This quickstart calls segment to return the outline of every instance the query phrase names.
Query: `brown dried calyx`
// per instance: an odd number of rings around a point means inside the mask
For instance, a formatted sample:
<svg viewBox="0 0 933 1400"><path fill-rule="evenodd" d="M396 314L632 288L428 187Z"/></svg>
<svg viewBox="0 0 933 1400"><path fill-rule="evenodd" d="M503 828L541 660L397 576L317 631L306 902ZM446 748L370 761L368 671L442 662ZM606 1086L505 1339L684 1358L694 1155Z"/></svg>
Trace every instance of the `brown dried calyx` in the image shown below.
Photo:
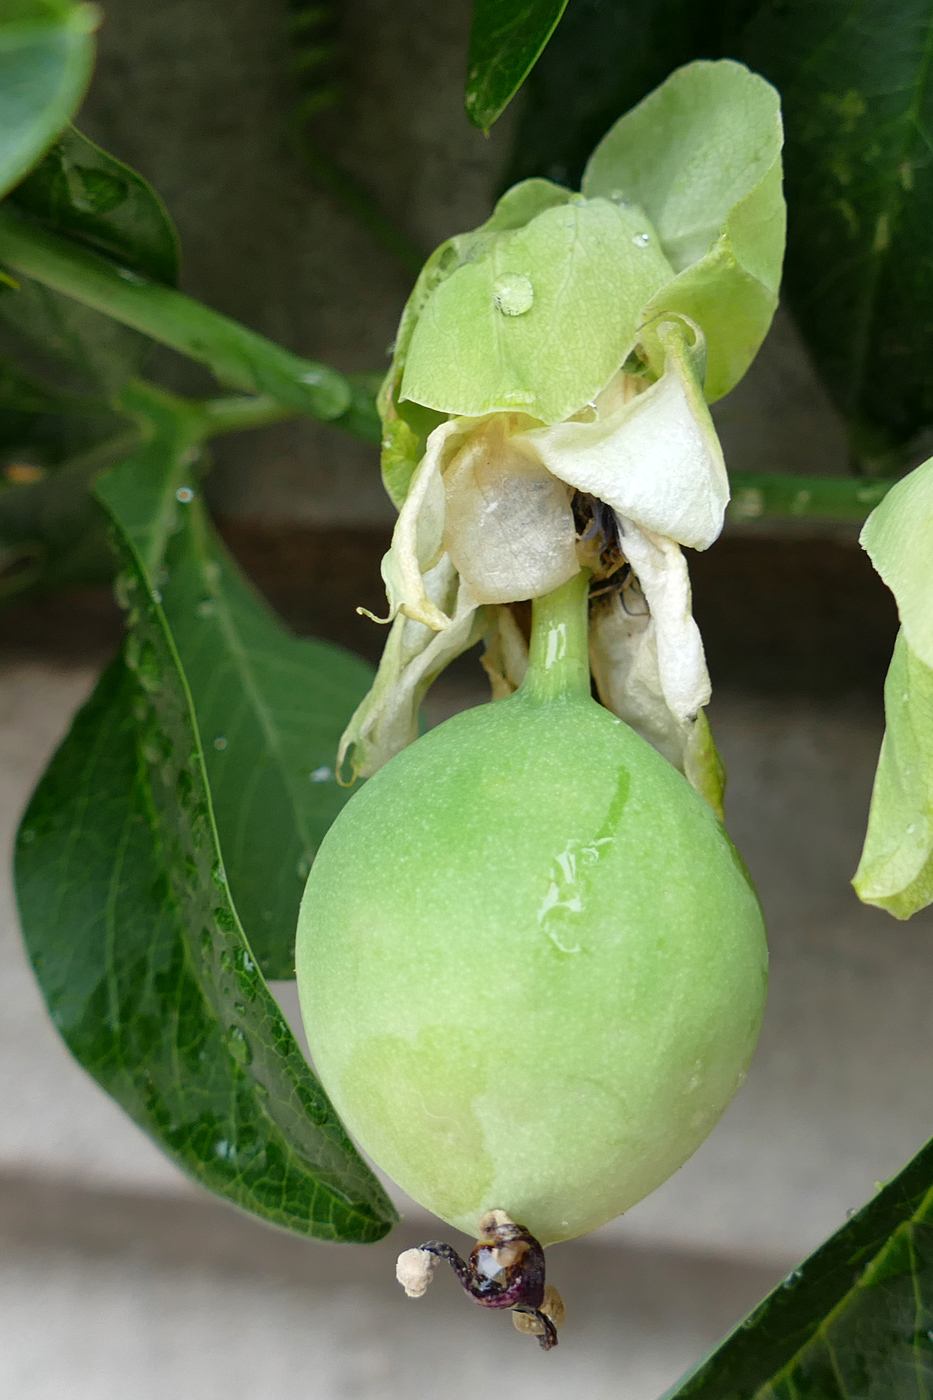
<svg viewBox="0 0 933 1400"><path fill-rule="evenodd" d="M538 1240L501 1210L491 1210L481 1217L479 1223L481 1236L465 1262L451 1246L443 1242L429 1241L419 1248L405 1251L399 1256L396 1275L410 1297L423 1296L440 1259L447 1259L464 1289L483 1307L513 1310L513 1320L518 1330L537 1335L543 1350L549 1350L557 1345L557 1329L564 1321L565 1307L556 1288L546 1285L544 1251Z"/></svg>

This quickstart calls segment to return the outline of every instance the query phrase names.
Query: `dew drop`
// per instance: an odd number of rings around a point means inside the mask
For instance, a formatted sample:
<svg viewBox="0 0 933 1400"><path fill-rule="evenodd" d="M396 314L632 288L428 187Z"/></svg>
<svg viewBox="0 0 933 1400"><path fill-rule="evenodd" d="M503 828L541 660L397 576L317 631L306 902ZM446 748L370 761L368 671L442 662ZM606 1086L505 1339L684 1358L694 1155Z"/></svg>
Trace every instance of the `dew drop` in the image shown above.
<svg viewBox="0 0 933 1400"><path fill-rule="evenodd" d="M628 208L628 202L624 195L624 191L620 189L614 189L609 192L608 197L610 201L616 204L621 208Z"/></svg>
<svg viewBox="0 0 933 1400"><path fill-rule="evenodd" d="M309 774L309 780L314 783L321 783L329 781L335 776L332 768L326 765L317 768Z"/></svg>
<svg viewBox="0 0 933 1400"><path fill-rule="evenodd" d="M312 386L316 386L320 385L322 381L322 377L320 371L306 371L298 376L300 382L306 385Z"/></svg>
<svg viewBox="0 0 933 1400"><path fill-rule="evenodd" d="M162 592L158 589L152 589L150 593L150 597L153 602L160 605L162 601Z"/></svg>
<svg viewBox="0 0 933 1400"><path fill-rule="evenodd" d="M188 486L181 486L176 490L175 495L177 501L183 504L190 504L194 499L195 492Z"/></svg>
<svg viewBox="0 0 933 1400"><path fill-rule="evenodd" d="M216 612L216 602L212 599L208 598L201 601L195 606L195 613L198 618L203 619L207 619L213 617Z"/></svg>
<svg viewBox="0 0 933 1400"><path fill-rule="evenodd" d="M146 280L145 278L130 269L120 267L116 269L117 275L127 282L137 285L144 285Z"/></svg>
<svg viewBox="0 0 933 1400"><path fill-rule="evenodd" d="M646 232L640 232L632 237L632 242L636 247L643 248L647 247L650 242L650 234Z"/></svg>
<svg viewBox="0 0 933 1400"><path fill-rule="evenodd" d="M305 855L300 858L296 865L296 871L300 879L305 879L310 872L311 864L309 857Z"/></svg>
<svg viewBox="0 0 933 1400"><path fill-rule="evenodd" d="M224 1037L224 1043L235 1061L242 1066L248 1065L252 1059L252 1052L244 1032L238 1026L231 1026Z"/></svg>
<svg viewBox="0 0 933 1400"><path fill-rule="evenodd" d="M916 829L916 823L912 823L907 826L906 831L909 836L914 833Z"/></svg>
<svg viewBox="0 0 933 1400"><path fill-rule="evenodd" d="M225 736L217 736L213 742L213 747L219 751L224 751L228 746L228 742Z"/></svg>
<svg viewBox="0 0 933 1400"><path fill-rule="evenodd" d="M493 287L493 300L498 310L503 314L509 316L519 316L530 310L534 301L534 288L529 278L522 274L507 274L497 279Z"/></svg>

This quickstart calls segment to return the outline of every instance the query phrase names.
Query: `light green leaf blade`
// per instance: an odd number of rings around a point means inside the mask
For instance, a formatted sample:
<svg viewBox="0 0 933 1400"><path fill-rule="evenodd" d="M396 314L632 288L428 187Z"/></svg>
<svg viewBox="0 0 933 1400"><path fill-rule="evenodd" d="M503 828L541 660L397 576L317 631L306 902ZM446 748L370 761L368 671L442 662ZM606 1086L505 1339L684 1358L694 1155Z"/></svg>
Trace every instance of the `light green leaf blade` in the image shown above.
<svg viewBox="0 0 933 1400"><path fill-rule="evenodd" d="M933 667L933 459L929 459L890 488L883 501L870 515L861 532L860 540L878 573L894 594L906 638L911 648L927 666Z"/></svg>
<svg viewBox="0 0 933 1400"><path fill-rule="evenodd" d="M737 62L695 62L682 68L617 122L593 153L584 176L583 191L589 197L614 194L642 205L658 232L664 251L678 276L645 306L646 321L668 311L681 312L700 324L708 341L706 393L711 402L730 390L748 367L766 332L776 306L784 248L785 221L780 162L782 131L778 93L769 84Z"/></svg>
<svg viewBox="0 0 933 1400"><path fill-rule="evenodd" d="M94 57L93 33L100 17L94 5L72 3L68 0L7 0L0 18L0 196L24 176L77 109L90 78Z"/></svg>
<svg viewBox="0 0 933 1400"><path fill-rule="evenodd" d="M441 412L472 417L495 411L522 411L546 423L558 423L576 412L600 391L633 348L644 304L671 279L672 270L643 211L604 199L578 199L546 209L522 228L500 236L484 254L460 266L436 288L425 303L411 337L400 395Z"/></svg>
<svg viewBox="0 0 933 1400"><path fill-rule="evenodd" d="M516 184L500 198L490 219L477 229L445 241L426 261L403 312L393 352L392 364L380 390L378 406L382 424L382 475L387 492L397 508L401 508L415 470L424 453L428 434L445 419L443 414L409 400L400 400L400 389L413 334L422 310L437 287L473 256L494 244L497 235L522 227L543 210L567 203L572 197L571 192L547 180L534 178Z"/></svg>
<svg viewBox="0 0 933 1400"><path fill-rule="evenodd" d="M566 7L567 0L474 0L465 101L467 113L472 123L485 131L496 121L520 87L548 41Z"/></svg>
<svg viewBox="0 0 933 1400"><path fill-rule="evenodd" d="M933 901L933 670L915 654L903 629L899 632L885 686L886 727L876 774L864 848L853 883L860 900L883 908L899 919L906 919Z"/></svg>

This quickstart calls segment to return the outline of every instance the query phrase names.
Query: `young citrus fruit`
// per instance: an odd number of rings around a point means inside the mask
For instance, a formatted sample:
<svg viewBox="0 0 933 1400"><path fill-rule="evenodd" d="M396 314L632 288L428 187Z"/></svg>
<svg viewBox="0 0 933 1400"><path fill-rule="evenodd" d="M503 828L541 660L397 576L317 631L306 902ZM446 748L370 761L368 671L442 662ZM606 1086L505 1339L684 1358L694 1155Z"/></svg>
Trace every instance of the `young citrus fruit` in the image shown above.
<svg viewBox="0 0 933 1400"><path fill-rule="evenodd" d="M298 930L298 983L314 1064L342 1119L370 1156L416 1200L460 1230L475 1234L484 1213L503 1209L545 1244L581 1235L626 1210L675 1171L704 1139L740 1084L755 1044L766 991L766 951L760 906L743 866L717 817L672 765L588 694L585 583L575 580L537 606L529 677L514 696L459 714L389 761L346 806L323 841L308 882Z"/></svg>

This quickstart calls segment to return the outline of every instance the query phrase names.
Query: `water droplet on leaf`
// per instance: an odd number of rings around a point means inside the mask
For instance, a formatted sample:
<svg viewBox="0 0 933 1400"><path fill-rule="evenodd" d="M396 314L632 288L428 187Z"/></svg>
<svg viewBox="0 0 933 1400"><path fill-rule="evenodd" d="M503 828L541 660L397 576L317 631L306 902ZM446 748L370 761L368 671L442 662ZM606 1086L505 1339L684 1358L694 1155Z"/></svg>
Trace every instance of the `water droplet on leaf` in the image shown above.
<svg viewBox="0 0 933 1400"><path fill-rule="evenodd" d="M335 776L332 768L326 765L317 768L309 774L309 780L314 783L318 783L327 782Z"/></svg>
<svg viewBox="0 0 933 1400"><path fill-rule="evenodd" d="M183 504L190 504L194 499L195 492L188 486L181 486L175 491L176 500Z"/></svg>
<svg viewBox="0 0 933 1400"><path fill-rule="evenodd" d="M646 232L642 232L633 236L632 242L636 247L643 248L647 246L650 242L650 234Z"/></svg>
<svg viewBox="0 0 933 1400"><path fill-rule="evenodd" d="M225 750L228 746L228 740L223 736L218 736L213 740L213 745L216 750L221 751Z"/></svg>
<svg viewBox="0 0 933 1400"><path fill-rule="evenodd" d="M534 300L534 289L529 278L521 274L507 274L497 279L493 287L493 299L498 310L504 315L517 316L524 314L532 307Z"/></svg>

